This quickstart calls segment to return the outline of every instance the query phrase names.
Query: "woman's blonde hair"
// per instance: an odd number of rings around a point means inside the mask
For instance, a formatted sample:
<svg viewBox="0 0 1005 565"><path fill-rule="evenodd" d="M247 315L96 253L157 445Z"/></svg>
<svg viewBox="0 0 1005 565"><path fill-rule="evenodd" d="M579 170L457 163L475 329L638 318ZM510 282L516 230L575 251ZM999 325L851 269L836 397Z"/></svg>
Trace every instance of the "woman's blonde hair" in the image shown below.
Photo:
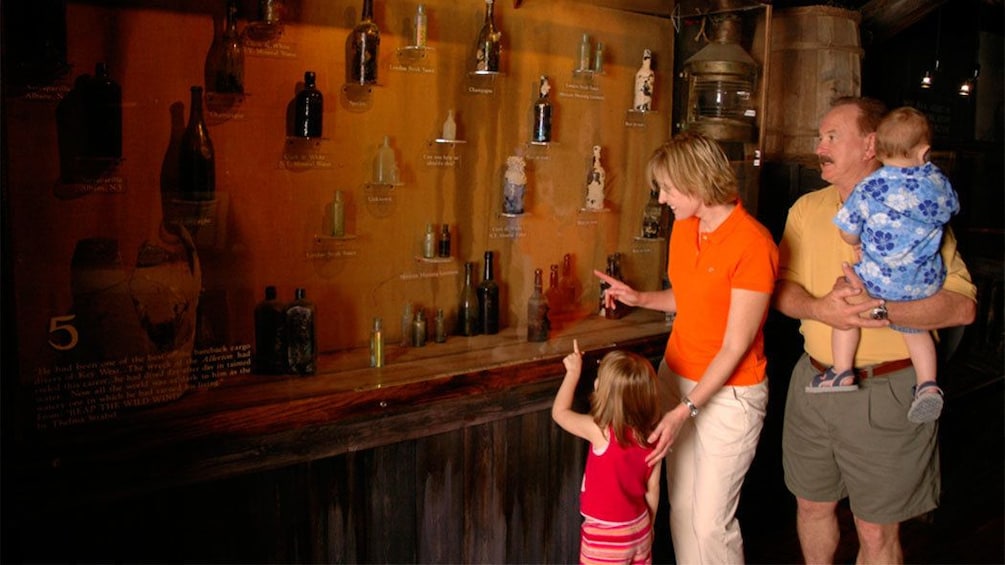
<svg viewBox="0 0 1005 565"><path fill-rule="evenodd" d="M633 442L644 447L648 446L647 438L654 428L660 415L656 374L651 363L638 354L616 350L604 355L598 368L596 389L590 397L591 415L595 422L603 431L613 427L615 440L622 445L629 445Z"/></svg>
<svg viewBox="0 0 1005 565"><path fill-rule="evenodd" d="M931 129L929 121L925 115L914 108L905 106L893 110L886 115L880 123L876 131L876 153L879 158L902 157L910 157L914 150L920 146L931 144Z"/></svg>
<svg viewBox="0 0 1005 565"><path fill-rule="evenodd" d="M730 165L727 156L718 143L700 134L689 132L684 132L675 136L655 150L648 162L647 173L652 186L659 188L656 178L657 174L669 179L676 189L686 195L700 198L705 205L725 204L735 201L738 196L738 184L735 172Z"/></svg>

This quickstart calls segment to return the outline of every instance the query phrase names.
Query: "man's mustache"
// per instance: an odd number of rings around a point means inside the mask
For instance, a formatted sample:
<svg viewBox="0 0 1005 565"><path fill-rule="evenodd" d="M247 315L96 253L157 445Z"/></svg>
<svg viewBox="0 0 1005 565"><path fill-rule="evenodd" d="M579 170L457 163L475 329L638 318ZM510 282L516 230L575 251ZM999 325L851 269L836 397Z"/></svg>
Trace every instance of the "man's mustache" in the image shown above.
<svg viewBox="0 0 1005 565"><path fill-rule="evenodd" d="M828 156L820 156L819 158L819 162L821 165L826 164L833 164L833 161L834 162L832 158Z"/></svg>

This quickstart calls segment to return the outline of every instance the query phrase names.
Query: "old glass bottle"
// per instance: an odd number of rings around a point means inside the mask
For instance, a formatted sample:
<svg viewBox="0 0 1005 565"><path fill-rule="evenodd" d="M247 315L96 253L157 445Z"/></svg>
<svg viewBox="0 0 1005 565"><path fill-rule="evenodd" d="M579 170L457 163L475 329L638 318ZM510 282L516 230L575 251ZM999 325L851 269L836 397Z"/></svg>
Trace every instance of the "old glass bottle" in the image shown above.
<svg viewBox="0 0 1005 565"><path fill-rule="evenodd" d="M620 301L615 300L611 308L605 307L604 298L607 289L611 286L605 282L601 282L600 305L600 314L609 319L619 319L626 315L629 311L629 307ZM621 253L615 253L607 256L607 261L606 274L619 281L623 280L620 267Z"/></svg>
<svg viewBox="0 0 1005 565"><path fill-rule="evenodd" d="M642 237L650 239L656 239L661 237L661 233L662 207L658 200L658 191L655 187L650 190L649 199L645 206L643 213L642 226Z"/></svg>
<svg viewBox="0 0 1005 565"><path fill-rule="evenodd" d="M412 345L415 347L423 347L426 345L427 333L427 324L424 311L422 308L418 308L412 323Z"/></svg>
<svg viewBox="0 0 1005 565"><path fill-rule="evenodd" d="M294 301L288 305L285 311L286 326L287 356L288 369L292 374L311 375L316 372L317 348L316 335L315 331L316 315L315 305L306 298L306 290L302 288L296 288Z"/></svg>
<svg viewBox="0 0 1005 565"><path fill-rule="evenodd" d="M352 30L346 41L346 62L347 82L362 85L377 83L378 57L380 38L380 31L373 19L373 0L363 0L361 20Z"/></svg>
<svg viewBox="0 0 1005 565"><path fill-rule="evenodd" d="M553 313L558 313L564 310L562 291L559 286L559 265L553 263L550 267L548 288L545 293L545 296L549 307L549 311Z"/></svg>
<svg viewBox="0 0 1005 565"><path fill-rule="evenodd" d="M437 248L436 245L436 236L434 232L433 224L427 222L422 248L422 253L424 258L430 259L436 257Z"/></svg>
<svg viewBox="0 0 1005 565"><path fill-rule="evenodd" d="M345 233L345 203L343 199L343 195L341 190L336 190L334 194L332 205L332 236L337 237L344 237Z"/></svg>
<svg viewBox="0 0 1005 565"><path fill-rule="evenodd" d="M95 68L95 74L86 84L83 95L84 115L86 122L87 143L82 144L82 154L87 157L105 159L119 159L122 155L122 110L121 87L110 77L107 64L99 61Z"/></svg>
<svg viewBox="0 0 1005 565"><path fill-rule="evenodd" d="M542 269L535 269L534 274L534 285L532 294L528 300L527 309L527 339L531 342L542 342L547 341L550 327L549 317L548 319L549 305L542 291Z"/></svg>
<svg viewBox="0 0 1005 565"><path fill-rule="evenodd" d="M592 70L591 61L591 43L589 37L589 35L584 33L579 46L579 53L577 70L581 71Z"/></svg>
<svg viewBox="0 0 1005 565"><path fill-rule="evenodd" d="M230 94L244 94L244 47L237 29L237 0L228 0L226 17L222 35L214 38L207 61L205 79L207 88L210 92Z"/></svg>
<svg viewBox="0 0 1005 565"><path fill-rule="evenodd" d="M451 238L449 224L442 224L441 227L438 243L438 250L437 255L441 258L449 258L451 255Z"/></svg>
<svg viewBox="0 0 1005 565"><path fill-rule="evenodd" d="M482 72L500 72L501 44L501 31L497 30L494 23L494 0L486 0L485 18L477 40L475 60L475 70Z"/></svg>
<svg viewBox="0 0 1005 565"><path fill-rule="evenodd" d="M479 320L479 325L483 334L497 334L499 330L500 318L499 287L493 276L493 262L494 252L486 251L484 255L484 276L477 289Z"/></svg>
<svg viewBox="0 0 1005 565"><path fill-rule="evenodd" d="M437 308L434 325L435 325L435 343L442 343L446 342L447 335L445 315L442 308Z"/></svg>
<svg viewBox="0 0 1005 565"><path fill-rule="evenodd" d="M547 143L551 141L552 119L552 106L550 100L549 93L551 88L550 83L547 77L543 75L540 78L539 97L536 102L534 108L534 121L532 131L532 141L539 143Z"/></svg>
<svg viewBox="0 0 1005 565"><path fill-rule="evenodd" d="M644 49L643 54L642 63L635 76L633 108L638 111L648 111L652 110L652 103L654 92L655 75L651 67L652 51L649 49Z"/></svg>
<svg viewBox="0 0 1005 565"><path fill-rule="evenodd" d="M478 297L473 284L473 275L474 263L466 261L465 266L464 282L460 293L458 302L457 325L457 334L465 336L472 336L480 333L479 320Z"/></svg>
<svg viewBox="0 0 1005 565"><path fill-rule="evenodd" d="M196 201L209 201L215 199L215 155L213 147L203 115L203 88L199 86L191 86L191 95L190 114L188 124L182 136L179 151L179 194L182 199Z"/></svg>
<svg viewBox="0 0 1005 565"><path fill-rule="evenodd" d="M426 46L428 34L428 19L423 4L418 4L416 14L414 28L414 45L418 47L422 47Z"/></svg>
<svg viewBox="0 0 1005 565"><path fill-rule="evenodd" d="M322 136L323 116L323 96L316 86L316 74L312 71L306 71L304 75L304 88L296 94L294 120L294 136L306 138L317 138Z"/></svg>
<svg viewBox="0 0 1005 565"><path fill-rule="evenodd" d="M254 312L255 334L255 369L258 374L281 374L285 372L285 360L286 356L285 341L285 320L284 305L277 299L277 290L275 286L266 286L265 291L265 297L256 307Z"/></svg>
<svg viewBox="0 0 1005 565"><path fill-rule="evenodd" d="M370 367L380 368L384 366L385 361L384 342L384 338L382 326L382 319L376 316L373 320L373 324L370 336Z"/></svg>

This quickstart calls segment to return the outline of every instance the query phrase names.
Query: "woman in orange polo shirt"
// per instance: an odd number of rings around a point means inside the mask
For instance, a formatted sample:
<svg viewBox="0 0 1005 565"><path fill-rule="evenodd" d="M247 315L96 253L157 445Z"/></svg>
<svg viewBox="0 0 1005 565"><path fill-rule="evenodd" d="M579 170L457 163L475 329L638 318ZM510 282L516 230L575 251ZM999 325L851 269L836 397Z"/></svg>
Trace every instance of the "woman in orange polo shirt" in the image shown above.
<svg viewBox="0 0 1005 565"><path fill-rule="evenodd" d="M694 133L681 133L658 148L648 162L648 173L653 184L659 188L659 203L669 205L675 217L669 245L668 273L672 288L642 293L596 270L594 274L611 285L605 294L606 308L615 307L615 299L627 305L677 313L659 371L660 382L668 387L666 412L648 441L656 446L648 461L653 464L666 455L671 534L678 563L742 563L744 559L742 538L735 514L743 480L753 458L764 419L768 396L762 333L778 268L778 250L768 230L746 211L739 200L737 179L723 151L715 141Z"/></svg>

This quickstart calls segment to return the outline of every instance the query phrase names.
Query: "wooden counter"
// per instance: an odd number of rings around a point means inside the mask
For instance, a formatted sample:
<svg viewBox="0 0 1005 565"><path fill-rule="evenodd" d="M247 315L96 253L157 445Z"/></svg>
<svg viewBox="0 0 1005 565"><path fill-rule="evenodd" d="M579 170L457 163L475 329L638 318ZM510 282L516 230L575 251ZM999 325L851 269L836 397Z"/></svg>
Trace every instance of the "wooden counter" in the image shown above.
<svg viewBox="0 0 1005 565"><path fill-rule="evenodd" d="M548 410L564 370L561 361L577 338L586 358L581 402L603 354L614 348L627 348L651 358L661 358L670 326L662 314L637 310L619 321L590 316L556 329L547 343L527 343L522 328L507 328L496 336L450 337L445 344L430 343L422 348L388 346L387 366L377 370L365 366L368 352L360 350L321 356L319 374L308 377L247 375L229 379L217 387L188 394L167 405L140 410L113 421L48 432L22 448L13 477L23 486L20 506L39 516L71 506L146 496L162 490L302 465L358 452L393 452L405 445L413 457L427 456L415 441L453 433L465 445L494 424L506 427L506 420L530 414L538 434L552 435L561 444L570 441L552 424ZM507 446L505 437L493 439L490 433L483 450L527 449L521 460L554 457L525 445ZM581 456L561 461L573 477L581 473ZM465 456L465 474L474 463ZM394 470L369 471L394 475Z"/></svg>

